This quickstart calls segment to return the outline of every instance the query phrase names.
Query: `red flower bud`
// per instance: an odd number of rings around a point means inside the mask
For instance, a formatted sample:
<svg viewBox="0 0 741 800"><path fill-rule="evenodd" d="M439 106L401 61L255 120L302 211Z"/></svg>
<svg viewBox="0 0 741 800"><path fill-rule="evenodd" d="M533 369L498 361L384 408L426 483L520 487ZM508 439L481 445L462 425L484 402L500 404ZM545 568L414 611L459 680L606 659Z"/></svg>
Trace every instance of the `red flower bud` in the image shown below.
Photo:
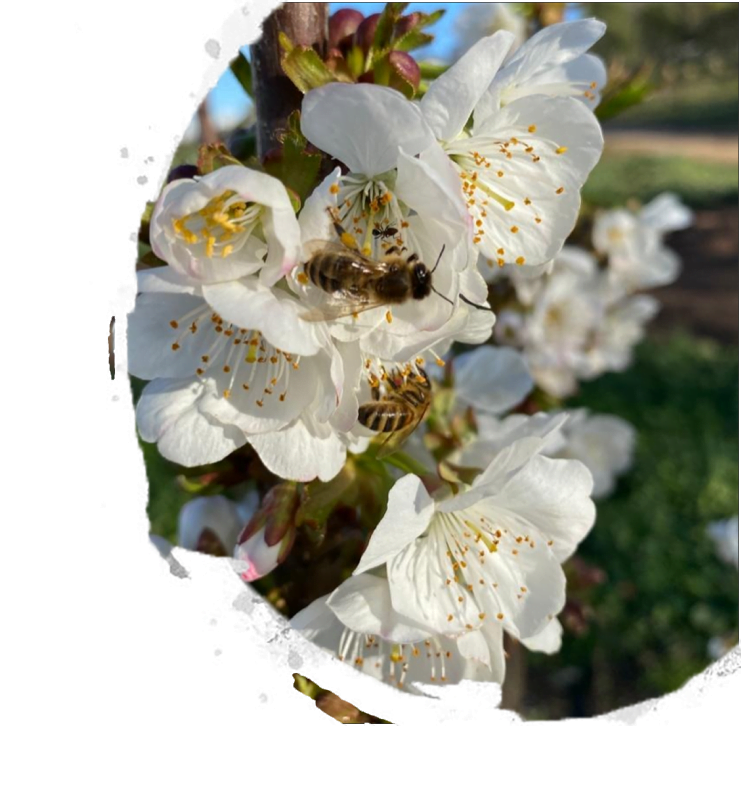
<svg viewBox="0 0 741 800"><path fill-rule="evenodd" d="M329 28L328 43L330 48L338 48L345 44L350 44L343 41L354 34L364 19L363 15L360 11L352 9L340 9L331 16L329 20Z"/></svg>
<svg viewBox="0 0 741 800"><path fill-rule="evenodd" d="M411 85L416 92L419 86L421 75L420 69L415 59L407 53L402 51L390 51L388 58L392 71L390 86L403 91L402 86L398 85L399 81L394 79L397 78Z"/></svg>
<svg viewBox="0 0 741 800"><path fill-rule="evenodd" d="M376 13L365 18L360 24L355 33L354 40L365 52L369 51L372 45L379 18L381 13Z"/></svg>
<svg viewBox="0 0 741 800"><path fill-rule="evenodd" d="M413 12L413 13L403 16L396 22L394 29L394 39L404 35L406 33L418 25L422 17L421 12Z"/></svg>

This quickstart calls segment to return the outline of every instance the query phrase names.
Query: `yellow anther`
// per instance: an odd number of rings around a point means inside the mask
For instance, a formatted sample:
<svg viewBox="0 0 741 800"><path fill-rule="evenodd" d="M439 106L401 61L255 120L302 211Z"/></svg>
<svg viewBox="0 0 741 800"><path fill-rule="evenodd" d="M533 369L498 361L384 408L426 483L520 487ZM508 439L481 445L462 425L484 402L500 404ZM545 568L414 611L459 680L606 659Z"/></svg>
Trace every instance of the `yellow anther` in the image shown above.
<svg viewBox="0 0 741 800"><path fill-rule="evenodd" d="M555 152L559 155L566 153L568 149L566 146L561 146L557 148L556 148Z"/></svg>
<svg viewBox="0 0 741 800"><path fill-rule="evenodd" d="M528 126L528 129L527 129L529 133L535 133L537 130L537 126L533 124L533 125Z"/></svg>

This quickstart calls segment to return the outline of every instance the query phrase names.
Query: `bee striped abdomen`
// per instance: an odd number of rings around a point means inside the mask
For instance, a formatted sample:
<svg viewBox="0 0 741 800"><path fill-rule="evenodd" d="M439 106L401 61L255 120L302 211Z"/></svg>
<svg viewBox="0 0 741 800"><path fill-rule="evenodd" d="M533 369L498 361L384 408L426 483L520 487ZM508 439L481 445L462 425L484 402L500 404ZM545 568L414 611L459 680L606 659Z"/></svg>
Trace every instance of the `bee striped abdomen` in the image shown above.
<svg viewBox="0 0 741 800"><path fill-rule="evenodd" d="M358 414L358 419L360 423L371 430L380 433L391 433L405 428L413 421L415 414L408 406L401 402L390 400L365 403L359 407Z"/></svg>
<svg viewBox="0 0 741 800"><path fill-rule="evenodd" d="M358 290L355 284L358 277L358 267L351 258L339 258L317 255L306 263L304 268L307 276L313 284L328 293L343 292L353 293ZM348 277L353 277L352 285L348 285Z"/></svg>

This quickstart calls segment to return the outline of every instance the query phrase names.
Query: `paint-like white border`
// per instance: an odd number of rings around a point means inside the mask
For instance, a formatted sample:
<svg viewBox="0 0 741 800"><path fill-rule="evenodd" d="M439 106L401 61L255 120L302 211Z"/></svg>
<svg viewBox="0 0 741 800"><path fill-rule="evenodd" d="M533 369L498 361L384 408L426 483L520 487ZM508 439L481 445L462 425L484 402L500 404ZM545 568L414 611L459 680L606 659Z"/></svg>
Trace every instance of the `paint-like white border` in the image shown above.
<svg viewBox="0 0 741 800"><path fill-rule="evenodd" d="M145 471L136 440L126 372L125 314L134 306L134 239L140 212L164 177L168 161L196 106L242 44L253 39L270 2L131 0L122 5L72 0L11 7L3 23L4 132L12 134L3 149L5 320L3 346L7 514L3 558L3 724L7 732L2 777L7 797L242 797L258 791L284 796L320 787L327 793L401 792L411 782L424 792L517 791L518 797L567 792L569 797L612 793L610 789L661 776L663 789L674 784L706 795L733 770L728 755L741 685L738 653L718 663L671 697L608 716L638 723L630 729L596 720L517 725L511 713L496 711L497 687L447 687L438 699L409 697L340 665L287 630L271 609L217 560L177 551L169 564L159 557L147 539ZM292 688L291 672L299 670L364 710L416 728L365 726L362 744ZM116 381L107 376L106 338L110 316L116 315ZM396 737L393 749L375 739Z"/></svg>

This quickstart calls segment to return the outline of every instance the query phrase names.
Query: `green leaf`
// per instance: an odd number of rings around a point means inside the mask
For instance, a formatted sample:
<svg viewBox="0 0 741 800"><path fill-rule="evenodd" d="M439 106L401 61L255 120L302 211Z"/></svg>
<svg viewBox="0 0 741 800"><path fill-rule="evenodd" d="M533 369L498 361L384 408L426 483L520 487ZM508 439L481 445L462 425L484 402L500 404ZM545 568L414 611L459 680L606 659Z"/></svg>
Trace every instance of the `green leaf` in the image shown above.
<svg viewBox="0 0 741 800"><path fill-rule="evenodd" d="M392 50L398 50L407 52L430 43L434 40L434 36L423 32L417 27L409 31L394 41L389 48Z"/></svg>
<svg viewBox="0 0 741 800"><path fill-rule="evenodd" d="M302 203L309 195L314 188L322 160L321 153L306 151L307 141L300 129L300 111L293 111L287 121L287 127L281 137L281 150L278 156L265 161L264 167L267 172L282 181L288 190L294 210L298 212Z"/></svg>
<svg viewBox="0 0 741 800"><path fill-rule="evenodd" d="M381 53L386 51L390 48L394 27L396 23L402 15L409 3L387 3L378 20L371 49L371 53Z"/></svg>
<svg viewBox="0 0 741 800"><path fill-rule="evenodd" d="M627 109L644 101L654 91L655 87L650 80L650 70L642 69L620 85L608 88L595 112L597 117L601 122L613 118Z"/></svg>
<svg viewBox="0 0 741 800"><path fill-rule="evenodd" d="M316 51L309 47L297 46L285 54L281 59L281 65L284 72L299 90L304 93L337 80L337 78L324 63Z"/></svg>
<svg viewBox="0 0 741 800"><path fill-rule="evenodd" d="M247 58L240 52L236 58L230 64L230 69L246 93L250 98L254 98L253 91L252 74L251 65Z"/></svg>

